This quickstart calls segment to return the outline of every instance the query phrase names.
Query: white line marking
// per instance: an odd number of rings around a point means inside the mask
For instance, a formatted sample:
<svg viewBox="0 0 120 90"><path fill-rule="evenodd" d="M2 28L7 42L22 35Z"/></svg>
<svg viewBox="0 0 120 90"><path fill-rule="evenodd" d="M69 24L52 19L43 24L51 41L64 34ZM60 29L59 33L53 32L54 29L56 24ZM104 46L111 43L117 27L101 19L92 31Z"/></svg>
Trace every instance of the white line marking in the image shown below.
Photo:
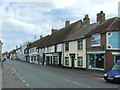
<svg viewBox="0 0 120 90"><path fill-rule="evenodd" d="M20 79L22 80L21 76Z"/></svg>
<svg viewBox="0 0 120 90"><path fill-rule="evenodd" d="M29 88L29 84L25 84L28 86Z"/></svg>
<svg viewBox="0 0 120 90"><path fill-rule="evenodd" d="M104 78L100 78L103 80L104 80Z"/></svg>
<svg viewBox="0 0 120 90"><path fill-rule="evenodd" d="M25 83L25 80L22 81Z"/></svg>
<svg viewBox="0 0 120 90"><path fill-rule="evenodd" d="M81 84L77 82L66 79L65 80L67 81L78 85L83 86L88 88L92 88L86 85Z"/></svg>

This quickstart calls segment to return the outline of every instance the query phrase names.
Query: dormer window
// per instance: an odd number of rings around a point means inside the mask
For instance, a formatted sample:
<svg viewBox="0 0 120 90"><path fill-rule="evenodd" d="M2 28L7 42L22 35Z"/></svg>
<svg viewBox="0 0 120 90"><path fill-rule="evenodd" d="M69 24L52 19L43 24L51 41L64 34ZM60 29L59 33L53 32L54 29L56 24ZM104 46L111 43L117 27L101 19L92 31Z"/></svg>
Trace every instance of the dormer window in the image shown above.
<svg viewBox="0 0 120 90"><path fill-rule="evenodd" d="M91 46L100 46L100 34L94 34L93 36L92 34L91 41Z"/></svg>

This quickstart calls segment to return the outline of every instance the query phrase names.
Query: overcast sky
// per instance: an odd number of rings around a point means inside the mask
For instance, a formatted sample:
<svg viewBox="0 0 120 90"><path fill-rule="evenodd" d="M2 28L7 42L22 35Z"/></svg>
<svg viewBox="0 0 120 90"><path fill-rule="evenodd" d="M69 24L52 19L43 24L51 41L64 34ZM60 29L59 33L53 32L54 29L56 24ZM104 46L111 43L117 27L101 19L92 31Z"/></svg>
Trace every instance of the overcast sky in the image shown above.
<svg viewBox="0 0 120 90"><path fill-rule="evenodd" d="M52 27L58 29L64 27L64 22L67 20L71 20L69 21L74 22L78 20L83 19L85 14L88 14L90 18L91 23L97 22L96 21L96 14L100 12L102 10L106 15L106 19L118 16L118 1L120 0L4 0L0 0L0 15L2 15L0 18L0 40L2 40L4 44L3 47L3 51L9 51L15 48L17 44L17 46L19 46L27 41L29 41L33 40L35 35L36 35L36 39L40 37L40 35L46 36L45 35L51 34L51 29Z"/></svg>

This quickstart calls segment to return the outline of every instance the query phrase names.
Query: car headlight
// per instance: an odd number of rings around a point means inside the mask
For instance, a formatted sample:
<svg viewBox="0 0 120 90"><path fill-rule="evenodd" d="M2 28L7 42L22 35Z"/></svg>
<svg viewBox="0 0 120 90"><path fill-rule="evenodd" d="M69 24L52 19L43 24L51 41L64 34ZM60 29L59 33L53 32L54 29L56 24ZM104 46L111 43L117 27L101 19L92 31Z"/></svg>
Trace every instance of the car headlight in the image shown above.
<svg viewBox="0 0 120 90"><path fill-rule="evenodd" d="M104 76L107 76L107 74L104 74Z"/></svg>
<svg viewBox="0 0 120 90"><path fill-rule="evenodd" d="M120 76L120 75L117 75L114 77L119 78Z"/></svg>

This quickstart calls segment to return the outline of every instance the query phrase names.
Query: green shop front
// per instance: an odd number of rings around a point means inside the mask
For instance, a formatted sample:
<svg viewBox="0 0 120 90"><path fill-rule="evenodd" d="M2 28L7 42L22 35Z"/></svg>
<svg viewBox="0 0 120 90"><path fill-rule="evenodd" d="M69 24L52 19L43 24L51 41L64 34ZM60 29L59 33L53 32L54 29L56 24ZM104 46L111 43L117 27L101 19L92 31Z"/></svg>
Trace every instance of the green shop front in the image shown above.
<svg viewBox="0 0 120 90"><path fill-rule="evenodd" d="M99 70L104 71L105 67L105 51L93 51L91 52L87 52L87 56L88 60L87 59L88 64L87 62L88 66L88 69Z"/></svg>

